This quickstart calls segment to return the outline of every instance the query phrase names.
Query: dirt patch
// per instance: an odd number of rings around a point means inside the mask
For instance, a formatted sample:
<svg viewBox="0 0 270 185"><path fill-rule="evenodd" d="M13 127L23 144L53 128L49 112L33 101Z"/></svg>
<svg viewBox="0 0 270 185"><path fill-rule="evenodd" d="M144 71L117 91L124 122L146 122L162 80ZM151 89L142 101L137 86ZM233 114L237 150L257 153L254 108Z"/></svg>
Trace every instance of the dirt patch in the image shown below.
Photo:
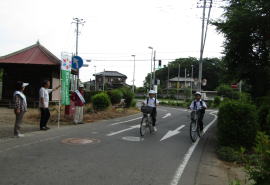
<svg viewBox="0 0 270 185"><path fill-rule="evenodd" d="M135 108L131 108L127 109L110 107L106 111L96 112L93 111L90 106L85 106L84 121L85 123L89 123L94 122L100 120L109 119L126 116L134 114L139 113L139 110ZM15 120L15 116L13 110L13 109L4 108L0 108L0 139L4 138L13 137L13 129ZM39 130L39 125L40 113L38 109L29 109L27 113L25 114L21 130L22 130L22 133L34 132ZM51 116L49 123L48 122L49 127L53 128L57 126L58 120L58 107L56 106L50 108ZM63 126L73 125L73 118L64 115L64 107L61 107L60 125Z"/></svg>

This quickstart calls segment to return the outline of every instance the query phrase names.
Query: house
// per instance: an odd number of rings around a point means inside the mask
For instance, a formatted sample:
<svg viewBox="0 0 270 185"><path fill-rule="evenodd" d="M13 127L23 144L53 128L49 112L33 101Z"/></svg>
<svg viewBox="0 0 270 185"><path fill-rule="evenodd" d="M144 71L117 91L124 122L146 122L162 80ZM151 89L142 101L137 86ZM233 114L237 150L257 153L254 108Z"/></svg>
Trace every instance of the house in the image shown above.
<svg viewBox="0 0 270 185"><path fill-rule="evenodd" d="M33 45L12 53L5 56L0 57L0 69L0 73L2 81L0 84L0 101L11 101L12 99L16 84L17 81L21 81L29 83L29 86L25 89L25 93L29 102L33 102L38 101L39 95L39 90L41 86L42 81L47 80L51 81L52 88L58 86L60 82L60 67L61 61L47 49L38 42ZM52 93L51 100L60 100L60 95L59 90Z"/></svg>
<svg viewBox="0 0 270 185"><path fill-rule="evenodd" d="M194 88L197 86L197 79L191 78L175 77L170 79L169 80L169 88L182 88L187 87L191 88L191 85L193 89ZM179 83L179 87L178 85Z"/></svg>
<svg viewBox="0 0 270 185"><path fill-rule="evenodd" d="M106 71L102 72L99 73L95 74L94 74L96 82L96 89L99 90L103 90L103 85L105 89L112 89L119 88L123 86L127 85L126 82L127 76L116 71Z"/></svg>

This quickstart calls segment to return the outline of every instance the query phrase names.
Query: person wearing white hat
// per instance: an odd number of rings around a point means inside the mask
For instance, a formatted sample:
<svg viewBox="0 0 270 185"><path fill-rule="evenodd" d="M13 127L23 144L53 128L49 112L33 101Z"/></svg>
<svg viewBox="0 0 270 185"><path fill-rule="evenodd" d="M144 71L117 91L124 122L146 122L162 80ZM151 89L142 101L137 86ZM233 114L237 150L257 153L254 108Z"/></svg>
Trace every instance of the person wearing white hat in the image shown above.
<svg viewBox="0 0 270 185"><path fill-rule="evenodd" d="M206 103L201 99L202 94L200 92L196 92L195 94L194 92L195 100L191 102L190 109L193 110L198 110L199 115L198 116L198 121L200 129L200 131L203 131L203 120L205 112L205 110L207 107Z"/></svg>
<svg viewBox="0 0 270 185"><path fill-rule="evenodd" d="M84 111L83 107L85 103L84 94L84 86L85 85L81 84L79 85L79 89L72 93L71 98L71 99L75 104L75 111L74 120L74 124L83 124L83 115Z"/></svg>
<svg viewBox="0 0 270 185"><path fill-rule="evenodd" d="M25 135L21 134L20 130L23 118L24 115L27 110L27 102L26 97L23 92L25 88L25 87L29 85L28 83L24 83L20 81L18 81L16 85L16 90L13 95L14 99L15 106L14 107L14 111L16 118L14 129L14 136L18 137L22 137Z"/></svg>
<svg viewBox="0 0 270 185"><path fill-rule="evenodd" d="M159 102L157 98L156 97L156 92L154 90L150 90L148 94L149 94L149 97L142 103L147 106L153 107L153 110L151 114L152 119L152 123L154 128L155 133L157 131L156 124L157 109L156 108L159 104Z"/></svg>

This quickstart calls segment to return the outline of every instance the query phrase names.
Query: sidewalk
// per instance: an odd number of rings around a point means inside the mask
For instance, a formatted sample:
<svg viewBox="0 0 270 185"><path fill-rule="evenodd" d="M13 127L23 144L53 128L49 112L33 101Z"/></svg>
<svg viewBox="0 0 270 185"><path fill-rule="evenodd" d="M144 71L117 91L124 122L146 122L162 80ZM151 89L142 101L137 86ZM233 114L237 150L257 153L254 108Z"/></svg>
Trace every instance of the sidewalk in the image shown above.
<svg viewBox="0 0 270 185"><path fill-rule="evenodd" d="M244 169L233 164L224 162L218 159L216 154L215 152L217 139L216 138L216 125L214 125L208 132L205 136L206 136L205 146L203 151L202 154L198 171L196 179L196 185L228 185L234 180L240 180L242 184L245 184L247 178L245 172L244 174Z"/></svg>

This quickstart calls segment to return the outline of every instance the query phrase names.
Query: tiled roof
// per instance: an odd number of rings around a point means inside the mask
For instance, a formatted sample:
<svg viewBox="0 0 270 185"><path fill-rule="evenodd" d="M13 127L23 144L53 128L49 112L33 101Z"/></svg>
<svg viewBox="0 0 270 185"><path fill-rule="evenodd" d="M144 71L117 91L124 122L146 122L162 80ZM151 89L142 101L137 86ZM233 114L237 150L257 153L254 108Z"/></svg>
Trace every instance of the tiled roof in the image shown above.
<svg viewBox="0 0 270 185"><path fill-rule="evenodd" d="M4 63L21 64L30 64L49 65L60 65L61 61L54 55L48 50L44 47L38 42L37 43L33 45L23 49L7 55L5 56L0 57L0 63Z"/></svg>
<svg viewBox="0 0 270 185"><path fill-rule="evenodd" d="M190 82L194 82L195 80L191 78L187 78L179 77L181 78L175 77L171 79L168 80L171 82L185 82L183 81Z"/></svg>
<svg viewBox="0 0 270 185"><path fill-rule="evenodd" d="M127 76L123 74L116 71L103 71L105 72L101 72L94 75L95 76L99 76L114 77L123 77L127 78Z"/></svg>

